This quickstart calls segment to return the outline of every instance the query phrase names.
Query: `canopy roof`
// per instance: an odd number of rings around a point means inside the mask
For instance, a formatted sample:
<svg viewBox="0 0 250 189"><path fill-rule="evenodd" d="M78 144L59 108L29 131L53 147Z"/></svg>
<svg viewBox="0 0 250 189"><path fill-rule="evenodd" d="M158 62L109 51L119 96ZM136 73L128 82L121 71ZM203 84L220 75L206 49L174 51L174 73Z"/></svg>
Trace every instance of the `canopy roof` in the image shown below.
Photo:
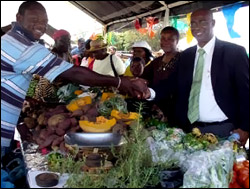
<svg viewBox="0 0 250 189"><path fill-rule="evenodd" d="M177 15L186 14L195 10L199 8L207 8L211 9L213 8L235 3L241 1L69 1L74 5L107 27L107 31L111 31L122 27L127 24L128 25L124 27L132 27L132 24L128 24L136 18L141 18L149 16L157 16L160 20L164 19L166 7L170 9L170 16Z"/></svg>

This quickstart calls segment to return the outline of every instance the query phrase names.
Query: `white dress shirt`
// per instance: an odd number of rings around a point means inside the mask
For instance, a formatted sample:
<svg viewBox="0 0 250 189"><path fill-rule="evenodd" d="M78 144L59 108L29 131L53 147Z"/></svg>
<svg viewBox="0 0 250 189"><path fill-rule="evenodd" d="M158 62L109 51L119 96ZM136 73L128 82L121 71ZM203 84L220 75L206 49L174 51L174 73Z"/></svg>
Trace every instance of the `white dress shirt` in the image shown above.
<svg viewBox="0 0 250 189"><path fill-rule="evenodd" d="M218 105L215 99L213 88L212 89L211 72L212 58L214 50L215 44L215 36L202 48L205 50L204 59L205 60L204 65L203 75L200 92L199 105L199 117L198 121L203 122L220 122L225 120L228 119L227 117ZM195 71L198 59L199 54L198 51L201 47L200 48L197 44L197 48L195 60L194 73L195 75Z"/></svg>
<svg viewBox="0 0 250 189"><path fill-rule="evenodd" d="M205 51L204 58L205 62L204 63L202 83L201 85L199 103L199 117L198 121L203 122L220 122L228 119L228 118L220 108L217 103L214 96L213 87L212 89L211 72L212 58L214 50L215 44L215 35L203 48ZM198 51L201 47L200 48L198 44L197 48L195 60L194 71L193 76L195 73L196 65L197 63L199 54ZM151 96L149 100L153 100L156 96L154 90L150 89Z"/></svg>

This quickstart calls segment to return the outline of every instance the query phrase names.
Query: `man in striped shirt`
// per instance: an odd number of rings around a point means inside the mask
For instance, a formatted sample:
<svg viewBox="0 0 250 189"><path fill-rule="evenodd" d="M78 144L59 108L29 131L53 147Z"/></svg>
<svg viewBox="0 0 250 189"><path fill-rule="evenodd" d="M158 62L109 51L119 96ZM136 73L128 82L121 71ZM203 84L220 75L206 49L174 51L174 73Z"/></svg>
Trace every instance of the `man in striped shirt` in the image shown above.
<svg viewBox="0 0 250 189"><path fill-rule="evenodd" d="M40 3L30 1L22 3L16 16L17 22L12 23L12 29L1 38L1 157L4 155L5 151L10 145L26 94L30 82L33 74L37 74L46 78L52 82L55 78L59 77L63 79L85 85L94 86L114 86L118 88L123 92L126 92L133 96L141 97L147 88L145 81L140 79L132 81L126 78L117 78L101 75L83 67L76 67L54 55L42 45L37 42L44 33L45 33L48 21L46 10Z"/></svg>

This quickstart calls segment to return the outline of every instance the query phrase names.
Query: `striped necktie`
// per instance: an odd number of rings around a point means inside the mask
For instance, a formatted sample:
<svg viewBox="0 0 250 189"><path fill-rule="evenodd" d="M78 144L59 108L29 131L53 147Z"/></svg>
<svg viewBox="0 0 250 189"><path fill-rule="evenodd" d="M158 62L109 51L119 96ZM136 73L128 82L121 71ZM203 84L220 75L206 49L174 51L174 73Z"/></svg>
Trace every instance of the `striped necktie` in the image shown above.
<svg viewBox="0 0 250 189"><path fill-rule="evenodd" d="M188 111L188 118L191 124L198 120L199 116L199 101L201 85L203 73L204 61L204 57L205 51L202 49L198 49L199 55L194 75L189 98Z"/></svg>

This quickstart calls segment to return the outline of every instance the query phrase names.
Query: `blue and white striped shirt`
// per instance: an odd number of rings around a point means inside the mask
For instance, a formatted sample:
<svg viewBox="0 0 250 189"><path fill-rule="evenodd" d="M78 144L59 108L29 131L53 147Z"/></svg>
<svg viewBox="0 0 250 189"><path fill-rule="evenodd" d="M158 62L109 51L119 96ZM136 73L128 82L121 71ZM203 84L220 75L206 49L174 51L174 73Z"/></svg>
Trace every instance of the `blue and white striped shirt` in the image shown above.
<svg viewBox="0 0 250 189"><path fill-rule="evenodd" d="M23 103L33 74L37 74L46 78L51 81L52 81L59 75L73 66L73 65L59 58L54 55L46 48L42 45L38 43L17 23L13 23L13 27L8 33L1 37L1 145L6 147L10 146L11 139L13 138L15 128L17 124L20 114Z"/></svg>

